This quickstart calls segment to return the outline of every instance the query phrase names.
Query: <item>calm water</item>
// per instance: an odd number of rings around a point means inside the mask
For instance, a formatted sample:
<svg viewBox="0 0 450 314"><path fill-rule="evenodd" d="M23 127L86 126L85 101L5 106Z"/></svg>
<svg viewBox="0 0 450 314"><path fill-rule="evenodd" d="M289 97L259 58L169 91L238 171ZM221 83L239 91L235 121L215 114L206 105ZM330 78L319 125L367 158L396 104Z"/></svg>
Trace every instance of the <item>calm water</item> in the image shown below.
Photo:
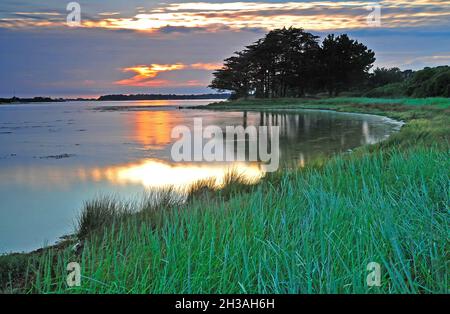
<svg viewBox="0 0 450 314"><path fill-rule="evenodd" d="M207 163L173 163L170 156L171 146L175 140L171 138L171 130L178 125L185 125L193 128L193 118L202 117L204 126L217 125L221 127L232 125L280 125L280 151L282 164L303 166L314 156L339 152L384 139L400 128L398 123L382 117L317 111L304 111L300 113L218 112L183 109L177 107L207 104L211 101L149 101L145 102L76 102L46 104L0 105L0 252L27 251L55 242L59 237L74 231L74 223L84 201L103 195L114 195L122 199L135 199L144 194L147 189L170 185L182 187L203 178L215 177L218 183L231 166L244 174L250 179L256 180L265 174L258 163L242 162L233 164Z"/></svg>

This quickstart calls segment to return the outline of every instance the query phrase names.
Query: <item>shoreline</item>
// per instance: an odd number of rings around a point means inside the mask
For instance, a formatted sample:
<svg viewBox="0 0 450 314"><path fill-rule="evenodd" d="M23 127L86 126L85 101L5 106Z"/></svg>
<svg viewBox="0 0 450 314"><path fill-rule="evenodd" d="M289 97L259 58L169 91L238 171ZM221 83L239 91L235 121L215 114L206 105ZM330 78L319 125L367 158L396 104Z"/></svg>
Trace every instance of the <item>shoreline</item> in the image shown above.
<svg viewBox="0 0 450 314"><path fill-rule="evenodd" d="M400 128L407 124L407 122L390 117L386 115L370 113L345 111L339 111L335 109L331 108L324 108L320 109L304 107L301 107L294 109L291 108L287 109L280 108L282 109L255 109L257 108L246 109L243 107L234 108L229 110L225 110L221 108L208 107L209 105L204 106L190 107L178 107L181 111L182 109L197 110L206 110L222 112L262 112L285 113L299 113L303 111L322 112L332 112L345 115L356 115L377 117L381 117L387 120L387 122L396 125Z"/></svg>

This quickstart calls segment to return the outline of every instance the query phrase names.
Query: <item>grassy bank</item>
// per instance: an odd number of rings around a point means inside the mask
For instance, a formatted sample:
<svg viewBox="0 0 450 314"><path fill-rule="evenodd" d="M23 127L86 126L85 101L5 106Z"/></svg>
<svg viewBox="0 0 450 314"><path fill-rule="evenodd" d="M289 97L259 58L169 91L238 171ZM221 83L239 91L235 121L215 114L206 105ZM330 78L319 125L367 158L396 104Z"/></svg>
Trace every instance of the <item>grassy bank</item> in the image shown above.
<svg viewBox="0 0 450 314"><path fill-rule="evenodd" d="M257 185L244 188L239 180L230 179L225 191L213 192L205 182L197 186L186 204L171 202L169 197L158 206L145 203L129 206L106 200L88 203L81 221L79 233L83 246L77 253L70 247L49 249L27 257L19 281L16 268L9 271L10 283L3 290L42 293L447 293L449 268L448 252L450 175L449 142L450 128L449 99L410 100L347 99L308 100L288 99L213 104L207 108L214 110L291 110L309 108L380 114L407 121L401 131L382 143L361 148L352 153L314 162L304 168L272 174ZM82 286L69 289L66 284L66 267L69 262L79 262L82 269ZM367 265L370 261L381 264L381 287L366 287ZM105 214L101 223L95 218L99 211Z"/></svg>

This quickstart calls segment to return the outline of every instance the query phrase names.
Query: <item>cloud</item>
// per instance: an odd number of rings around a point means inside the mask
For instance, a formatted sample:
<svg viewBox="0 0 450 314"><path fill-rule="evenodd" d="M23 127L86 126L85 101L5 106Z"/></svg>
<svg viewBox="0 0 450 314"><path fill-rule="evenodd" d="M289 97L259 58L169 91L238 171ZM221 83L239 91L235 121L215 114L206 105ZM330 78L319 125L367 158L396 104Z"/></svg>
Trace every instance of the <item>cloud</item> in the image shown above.
<svg viewBox="0 0 450 314"><path fill-rule="evenodd" d="M213 71L218 69L222 67L223 64L221 63L195 63L190 66L191 69L202 70Z"/></svg>
<svg viewBox="0 0 450 314"><path fill-rule="evenodd" d="M139 65L122 69L123 72L132 72L136 74L128 79L120 80L115 82L116 85L132 86L141 87L149 87L162 86L168 83L166 80L152 80L155 78L162 72L172 71L184 69L185 65L179 63L175 64L164 64L166 65L159 64L143 65Z"/></svg>
<svg viewBox="0 0 450 314"><path fill-rule="evenodd" d="M59 12L14 12L13 14L20 16L24 16L22 15L29 16L60 16L63 14Z"/></svg>
<svg viewBox="0 0 450 314"><path fill-rule="evenodd" d="M416 63L419 63L424 65L431 64L440 64L438 63L444 64L448 64L450 61L450 52L446 53L448 54L442 55L437 55L421 56L408 59L407 58L404 62L405 65L412 65Z"/></svg>
<svg viewBox="0 0 450 314"><path fill-rule="evenodd" d="M100 16L114 16L119 15L122 13L118 12L102 12L97 14Z"/></svg>
<svg viewBox="0 0 450 314"><path fill-rule="evenodd" d="M360 1L354 0L336 2L323 0L308 2L230 2L220 3L204 2L162 3L148 10L142 7L137 8L134 14L127 16L115 11L98 13L96 18L82 19L82 27L89 28L100 28L138 31L151 33L179 31L186 32L191 29L214 32L226 28L233 30L252 29L270 29L293 26L300 27L310 30L351 29L371 28L367 23L368 7L373 5L374 1ZM398 1L390 0L377 1L381 5L382 15L382 26L386 28L405 27L415 27L427 25L449 25L450 15L450 0L402 0ZM37 26L56 27L64 25L64 19L56 20L50 20L46 25L32 18L18 18L0 19L0 26L7 27L28 27Z"/></svg>
<svg viewBox="0 0 450 314"><path fill-rule="evenodd" d="M152 78L157 77L158 73L162 72L178 70L185 68L185 65L179 63L175 64L171 64L173 65L165 64L167 65L156 64L152 64L148 66L143 65L134 67L126 68L125 67L124 71L127 72L131 71L137 73L139 77L140 76L147 78Z"/></svg>
<svg viewBox="0 0 450 314"><path fill-rule="evenodd" d="M195 70L212 71L221 67L221 63L196 63L187 65L180 63L174 64L160 64L140 65L123 68L121 72L131 72L135 74L133 77L121 80L115 82L116 85L127 86L142 87L181 86L203 86L207 83L196 80L188 80L184 82L176 82L157 78L161 73L184 70Z"/></svg>

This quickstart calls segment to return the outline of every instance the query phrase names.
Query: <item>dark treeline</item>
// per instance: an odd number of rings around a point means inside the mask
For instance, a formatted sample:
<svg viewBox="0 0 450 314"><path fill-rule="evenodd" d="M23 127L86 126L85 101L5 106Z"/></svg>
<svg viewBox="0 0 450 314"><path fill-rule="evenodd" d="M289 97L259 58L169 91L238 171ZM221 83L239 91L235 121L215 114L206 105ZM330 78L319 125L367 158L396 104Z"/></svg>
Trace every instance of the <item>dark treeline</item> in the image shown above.
<svg viewBox="0 0 450 314"><path fill-rule="evenodd" d="M56 99L48 97L42 97L24 98L13 97L11 98L0 98L0 103L30 103L49 102L61 102L65 100L63 99Z"/></svg>
<svg viewBox="0 0 450 314"><path fill-rule="evenodd" d="M102 96L97 99L100 101L111 101L144 100L185 100L214 99L226 99L230 97L230 94L195 94L187 95L165 94L144 94L128 95L118 94L116 95L108 95Z"/></svg>
<svg viewBox="0 0 450 314"><path fill-rule="evenodd" d="M402 71L397 68L377 68L371 74L369 71L376 59L374 52L358 41L350 38L345 34L337 36L330 34L320 43L319 37L298 28L284 28L271 31L263 38L248 46L242 51L237 52L231 57L225 60L223 68L216 71L210 87L220 91L231 91L233 99L250 97L263 98L288 97L302 97L308 95L314 95L326 92L330 96L338 96L342 91L351 92L356 96L370 95L370 91L384 86L391 87L386 91L374 91L372 97L387 96L414 96L418 97L439 96L445 96L450 73L442 74L440 70L439 80L433 83L433 89L417 91L414 88L423 83L424 78L429 78L434 72L428 69L424 74L416 73L411 70Z"/></svg>
<svg viewBox="0 0 450 314"><path fill-rule="evenodd" d="M58 99L47 97L21 98L16 97L8 98L0 98L0 103L20 103L55 102L78 101L122 101L145 100L199 100L206 99L228 99L231 95L228 93L222 93L220 94L195 94L187 95L165 94L142 94L132 95L134 94L126 95L121 94L113 95L105 95L95 99L79 98L74 99L68 98L56 98Z"/></svg>

